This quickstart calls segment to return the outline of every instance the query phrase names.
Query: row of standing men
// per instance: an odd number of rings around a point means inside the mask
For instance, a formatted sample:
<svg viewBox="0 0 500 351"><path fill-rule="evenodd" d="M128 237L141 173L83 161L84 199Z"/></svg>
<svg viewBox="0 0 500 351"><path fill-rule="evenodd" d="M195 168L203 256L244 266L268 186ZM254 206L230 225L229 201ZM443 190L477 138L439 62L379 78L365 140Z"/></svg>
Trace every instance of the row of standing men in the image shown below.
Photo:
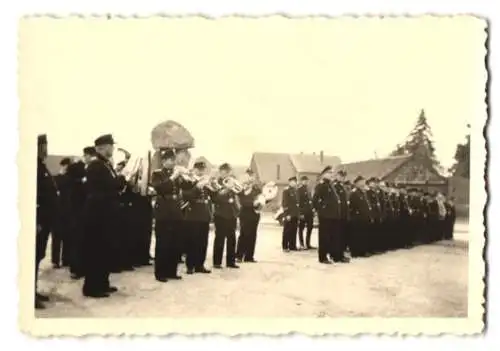
<svg viewBox="0 0 500 351"><path fill-rule="evenodd" d="M162 168L154 172L151 181L155 194L141 195L113 166L111 160L114 150L114 141L112 135L108 134L96 138L94 146L84 148L83 162L72 162L68 158L61 162L61 174L55 177L50 174L45 163L48 144L46 135L39 135L38 140L35 293L35 308L44 308L44 303L50 298L37 292L39 264L45 256L49 235L52 235L52 262L55 268L69 266L72 279L84 278L83 296L101 298L108 297L118 289L110 285L109 274L132 270L136 267L151 265L150 251L153 221L156 242L154 264L154 274L157 281L179 280L178 267L184 254L188 273L211 273L205 266L210 221L213 217L215 228L215 237L213 251L213 267L221 270L224 250L226 245L226 268L239 268L236 261L257 262L254 258L258 224L260 219L259 209L255 207L254 200L261 188L253 181L253 173L248 170L249 186L244 191L237 193L224 186L224 179L231 176L232 170L229 164L223 164L219 169L219 190L215 191L192 181L186 181L175 169L183 150L166 149L161 154ZM197 162L192 170L198 177L208 172L204 162ZM238 218L240 222L240 235L236 241L236 229Z"/></svg>
<svg viewBox="0 0 500 351"><path fill-rule="evenodd" d="M312 195L309 191L307 176L301 177L299 186L297 177L291 177L282 197L283 223L282 250L287 251L297 251L297 233L301 248L311 249L311 233L313 228L314 216L318 216L318 259L320 263L328 264L334 262L350 262L345 252L350 251L351 257L365 257L373 254L401 248L409 248L417 245L452 239L456 215L453 199L447 199L440 193L430 193L414 188L407 189L393 184L389 185L376 178L366 179L362 176L357 176L352 184L345 180L347 175L343 169L335 174L331 166L327 166L321 173ZM306 238L304 242L303 233L306 228Z"/></svg>

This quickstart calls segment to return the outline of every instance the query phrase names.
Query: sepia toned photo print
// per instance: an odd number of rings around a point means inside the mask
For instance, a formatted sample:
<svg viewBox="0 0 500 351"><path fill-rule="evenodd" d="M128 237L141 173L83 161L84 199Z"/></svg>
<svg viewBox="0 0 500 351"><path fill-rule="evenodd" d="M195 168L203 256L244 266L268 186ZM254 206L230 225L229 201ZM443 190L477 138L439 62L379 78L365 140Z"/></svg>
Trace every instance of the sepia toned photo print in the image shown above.
<svg viewBox="0 0 500 351"><path fill-rule="evenodd" d="M19 240L20 329L32 335L146 335L218 333L225 335L256 333L271 335L298 332L310 335L377 333L424 334L475 334L484 329L485 230L483 217L487 196L485 188L487 100L487 21L474 16L366 17L221 17L125 17L109 16L27 16L19 21L20 148L19 153L21 230Z"/></svg>

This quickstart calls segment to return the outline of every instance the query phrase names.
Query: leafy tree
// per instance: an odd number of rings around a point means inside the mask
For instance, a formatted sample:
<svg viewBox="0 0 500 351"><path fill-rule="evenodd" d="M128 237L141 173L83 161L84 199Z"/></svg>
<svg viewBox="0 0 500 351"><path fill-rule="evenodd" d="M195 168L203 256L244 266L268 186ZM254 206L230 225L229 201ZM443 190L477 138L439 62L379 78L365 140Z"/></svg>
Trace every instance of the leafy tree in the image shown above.
<svg viewBox="0 0 500 351"><path fill-rule="evenodd" d="M455 162L450 169L453 176L457 176L464 177L469 179L470 175L470 131L466 136L466 140L464 143L458 144L456 150L454 158ZM470 128L470 125L467 125L467 128Z"/></svg>
<svg viewBox="0 0 500 351"><path fill-rule="evenodd" d="M423 157L431 161L433 166L437 167L439 163L436 158L432 132L426 118L424 110L422 109L415 126L408 136L404 144L400 145L397 145L396 149L391 153L391 156L397 156L413 154Z"/></svg>

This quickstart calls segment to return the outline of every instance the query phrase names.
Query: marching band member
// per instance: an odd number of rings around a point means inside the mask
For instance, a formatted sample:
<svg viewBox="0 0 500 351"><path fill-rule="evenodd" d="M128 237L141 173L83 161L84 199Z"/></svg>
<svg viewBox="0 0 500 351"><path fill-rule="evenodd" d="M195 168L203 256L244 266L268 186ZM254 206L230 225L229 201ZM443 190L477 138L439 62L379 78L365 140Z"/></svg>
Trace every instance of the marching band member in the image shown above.
<svg viewBox="0 0 500 351"><path fill-rule="evenodd" d="M53 177L51 176L45 163L47 156L48 141L46 134L38 135L37 166L37 179L36 236L35 273L35 290L34 305L36 309L45 309L44 303L50 299L46 296L38 293L37 288L39 265L45 256L48 239L51 232L53 233L56 226L59 204L59 191Z"/></svg>
<svg viewBox="0 0 500 351"><path fill-rule="evenodd" d="M69 255L68 244L71 226L71 213L70 194L71 186L70 179L67 173L68 168L72 162L70 158L63 158L60 162L60 173L54 177L57 186L60 192L60 209L58 219L58 225L56 230L52 233L51 252L51 259L53 267L56 268L65 267L69 265Z"/></svg>
<svg viewBox="0 0 500 351"><path fill-rule="evenodd" d="M369 248L367 244L367 239L372 235L373 235L371 227L374 221L373 216L372 207L365 190L365 179L361 176L357 176L354 180L354 187L350 193L349 202L350 216L352 229L351 233L350 248L352 257L363 257L367 255Z"/></svg>
<svg viewBox="0 0 500 351"><path fill-rule="evenodd" d="M181 172L175 166L176 155L172 149L167 149L161 153L162 163L162 168L153 172L152 177L152 184L157 194L156 202L154 210L155 224L155 235L156 241L154 270L156 280L162 282L166 282L170 279L178 280L182 278L177 274L178 260L179 262L180 238L182 227L183 214L181 206L181 196L180 189L182 181L181 176Z"/></svg>
<svg viewBox="0 0 500 351"><path fill-rule="evenodd" d="M222 258L225 244L226 244L226 267L231 268L240 268L235 262L236 230L238 213L239 211L235 189L225 186L225 182L232 178L230 164L224 163L219 168L220 177L219 182L222 188L213 199L215 211L214 215L215 235L213 250L213 267L217 269L221 269Z"/></svg>
<svg viewBox="0 0 500 351"><path fill-rule="evenodd" d="M454 197L450 197L450 198L446 200L445 204L447 212L446 214L445 221L444 239L447 240L453 240L453 236L455 223L456 219L456 211L454 201Z"/></svg>
<svg viewBox="0 0 500 351"><path fill-rule="evenodd" d="M366 254L370 254L374 253L379 245L380 240L382 233L381 234L383 219L383 210L380 195L378 191L377 184L377 179L374 177L367 179L366 184L368 187L366 194L371 206L372 216L373 221L370 224L370 234L365 238L366 242Z"/></svg>
<svg viewBox="0 0 500 351"><path fill-rule="evenodd" d="M318 215L319 220L318 241L318 258L320 263L327 264L332 263L328 258L328 253L333 262L344 262L346 261L343 255L343 251L340 234L341 206L341 199L334 186L333 181L333 172L331 166L327 166L321 173L322 181L318 183L314 192L313 203Z"/></svg>
<svg viewBox="0 0 500 351"><path fill-rule="evenodd" d="M195 177L199 178L200 180L192 184L190 188L183 188L183 198L190 203L185 212L186 229L186 246L187 250L186 257L187 274L200 273L212 273L205 266L210 226L211 214L211 197L215 195L214 189L210 189L208 183L202 181L202 177L206 177L206 164L201 161L193 164L193 170Z"/></svg>
<svg viewBox="0 0 500 351"><path fill-rule="evenodd" d="M296 241L298 225L298 219L300 214L298 194L297 193L297 177L293 176L288 179L289 185L283 190L282 197L282 206L284 213L284 218L282 238L282 248L284 252L293 251L297 251Z"/></svg>
<svg viewBox="0 0 500 351"><path fill-rule="evenodd" d="M346 262L350 260L345 256L345 252L347 248L347 244L349 239L348 225L349 217L349 204L348 193L345 184L345 179L347 175L346 170L338 170L335 181L334 180L333 185L340 199L340 211L341 213L339 223L340 249L341 253L341 261Z"/></svg>
<svg viewBox="0 0 500 351"><path fill-rule="evenodd" d="M255 200L261 192L261 188L255 183L255 173L249 169L245 172L248 178L244 190L238 194L241 207L239 215L240 223L240 234L237 242L236 257L238 261L251 262L257 262L254 258L258 226L260 219L260 209L256 208Z"/></svg>
<svg viewBox="0 0 500 351"><path fill-rule="evenodd" d="M72 279L79 279L84 276L82 255L81 250L84 234L84 209L86 198L86 169L88 165L96 156L96 151L94 146L88 146L83 149L83 162L81 160L71 164L68 169L68 174L71 180L71 214L72 214L70 239L68 241L68 248L70 252L70 271Z"/></svg>
<svg viewBox="0 0 500 351"><path fill-rule="evenodd" d="M97 298L109 297L110 293L117 291L117 287L112 287L109 282L110 266L109 252L116 233L116 224L119 207L119 192L123 187L110 161L113 153L115 143L111 134L107 134L97 138L94 143L96 150L96 158L87 165L86 184L87 195L85 205L85 213L84 217L85 225L82 249L85 279L83 287L83 296Z"/></svg>
<svg viewBox="0 0 500 351"><path fill-rule="evenodd" d="M309 178L306 176L301 176L301 183L297 190L298 197L299 201L299 210L300 214L298 228L299 241L302 248L305 249L315 249L311 245L311 234L313 229L314 215L312 204L312 200L310 192L308 188ZM306 228L306 239L304 243L303 232Z"/></svg>

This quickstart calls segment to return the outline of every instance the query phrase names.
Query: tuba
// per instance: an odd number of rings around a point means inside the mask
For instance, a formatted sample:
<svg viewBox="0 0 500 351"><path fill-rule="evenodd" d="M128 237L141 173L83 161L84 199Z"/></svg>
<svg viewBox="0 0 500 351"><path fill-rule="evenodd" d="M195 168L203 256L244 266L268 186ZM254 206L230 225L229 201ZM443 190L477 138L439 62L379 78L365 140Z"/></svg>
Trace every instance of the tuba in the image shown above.
<svg viewBox="0 0 500 351"><path fill-rule="evenodd" d="M151 160L150 152L145 156L134 155L125 149L120 147L116 151L122 154L122 157L114 157L116 164L123 162L125 165L119 173L121 175L125 178L126 183L131 186L136 191L147 196L148 190Z"/></svg>

